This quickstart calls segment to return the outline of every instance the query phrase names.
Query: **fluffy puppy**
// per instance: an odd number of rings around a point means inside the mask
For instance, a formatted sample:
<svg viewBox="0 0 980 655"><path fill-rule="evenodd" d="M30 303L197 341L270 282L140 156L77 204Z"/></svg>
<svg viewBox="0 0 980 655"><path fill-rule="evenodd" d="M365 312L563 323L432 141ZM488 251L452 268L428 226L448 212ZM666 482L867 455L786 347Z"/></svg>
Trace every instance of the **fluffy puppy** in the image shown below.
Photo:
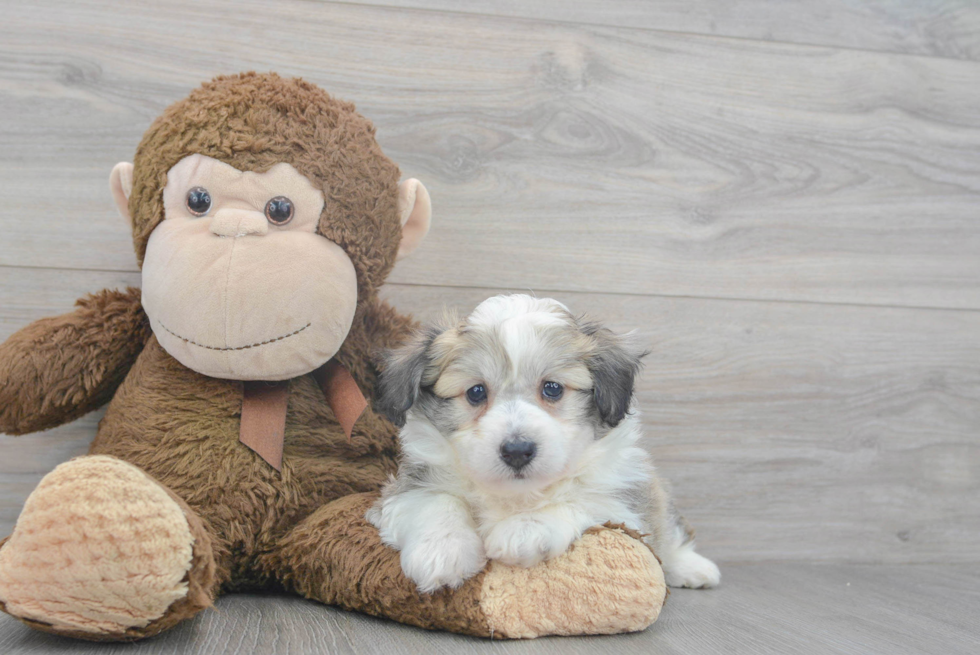
<svg viewBox="0 0 980 655"><path fill-rule="evenodd" d="M633 405L634 380L643 354L628 338L574 317L559 301L510 294L486 299L467 319L422 331L407 345L386 355L378 408L400 427L402 458L398 474L366 517L378 528L383 542L401 551L401 567L423 593L458 585L484 568L487 558L526 567L562 554L589 526L619 522L644 534L662 562L670 586L711 587L720 581L718 566L694 551L693 532L674 509L665 485L656 476L648 453L640 446L641 424Z"/></svg>

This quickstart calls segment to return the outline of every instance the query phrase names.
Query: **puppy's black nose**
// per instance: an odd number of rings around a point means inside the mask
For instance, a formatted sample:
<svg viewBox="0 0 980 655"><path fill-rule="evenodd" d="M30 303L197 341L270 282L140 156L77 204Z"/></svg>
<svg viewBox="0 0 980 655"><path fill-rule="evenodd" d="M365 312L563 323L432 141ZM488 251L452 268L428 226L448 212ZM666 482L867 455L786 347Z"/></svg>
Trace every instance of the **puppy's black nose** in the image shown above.
<svg viewBox="0 0 980 655"><path fill-rule="evenodd" d="M507 465L516 471L520 470L529 464L535 456L536 452L536 445L534 441L521 440L507 441L500 447L500 457Z"/></svg>

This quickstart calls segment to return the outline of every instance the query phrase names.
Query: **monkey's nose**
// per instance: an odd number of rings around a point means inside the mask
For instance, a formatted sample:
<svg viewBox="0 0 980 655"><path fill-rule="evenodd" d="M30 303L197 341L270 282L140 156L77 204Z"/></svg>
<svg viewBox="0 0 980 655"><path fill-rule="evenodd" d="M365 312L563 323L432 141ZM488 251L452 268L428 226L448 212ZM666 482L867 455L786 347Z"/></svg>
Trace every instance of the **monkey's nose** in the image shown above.
<svg viewBox="0 0 980 655"><path fill-rule="evenodd" d="M229 208L218 210L211 219L210 229L215 235L227 237L241 237L251 235L265 235L268 231L268 222L264 214L258 211Z"/></svg>
<svg viewBox="0 0 980 655"><path fill-rule="evenodd" d="M519 471L530 463L536 455L536 446L535 442L526 440L509 440L500 446L500 457L508 466L516 471Z"/></svg>

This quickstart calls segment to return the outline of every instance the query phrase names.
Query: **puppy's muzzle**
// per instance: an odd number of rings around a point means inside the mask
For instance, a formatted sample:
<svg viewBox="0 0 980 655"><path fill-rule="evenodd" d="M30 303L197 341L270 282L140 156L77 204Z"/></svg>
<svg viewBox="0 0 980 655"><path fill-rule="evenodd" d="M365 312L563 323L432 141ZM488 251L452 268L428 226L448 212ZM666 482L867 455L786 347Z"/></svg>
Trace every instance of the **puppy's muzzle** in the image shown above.
<svg viewBox="0 0 980 655"><path fill-rule="evenodd" d="M502 444L500 448L500 458L511 468L516 472L520 471L530 463L535 457L537 448L535 442L521 439L508 441Z"/></svg>

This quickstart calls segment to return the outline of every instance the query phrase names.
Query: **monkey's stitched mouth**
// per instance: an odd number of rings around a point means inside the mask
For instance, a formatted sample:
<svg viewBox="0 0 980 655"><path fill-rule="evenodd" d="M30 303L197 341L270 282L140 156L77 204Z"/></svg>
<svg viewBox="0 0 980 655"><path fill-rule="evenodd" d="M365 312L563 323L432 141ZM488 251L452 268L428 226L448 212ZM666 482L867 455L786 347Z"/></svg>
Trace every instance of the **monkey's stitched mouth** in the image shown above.
<svg viewBox="0 0 980 655"><path fill-rule="evenodd" d="M283 340L298 334L311 326L310 322L302 327L290 333L268 340L248 345L235 347L217 347L201 344L189 338L182 336L171 330L161 322L157 321L163 329L172 335L185 342L205 349L216 351L236 351L254 348Z"/></svg>

